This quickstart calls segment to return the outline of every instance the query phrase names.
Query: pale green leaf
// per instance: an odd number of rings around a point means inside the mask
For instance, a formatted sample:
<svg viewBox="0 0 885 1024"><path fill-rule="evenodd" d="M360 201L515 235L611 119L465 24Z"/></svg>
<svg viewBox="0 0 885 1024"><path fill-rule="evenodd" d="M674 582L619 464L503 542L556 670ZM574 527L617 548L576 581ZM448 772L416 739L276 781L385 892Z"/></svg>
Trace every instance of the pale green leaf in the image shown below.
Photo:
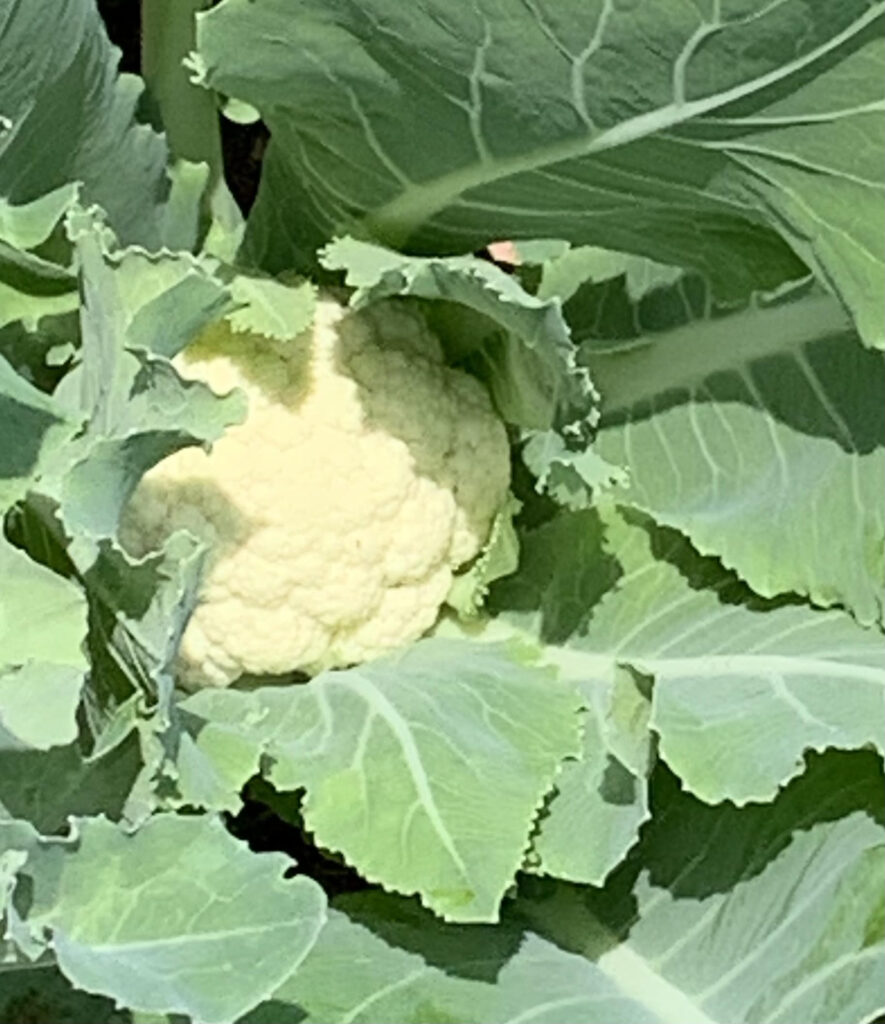
<svg viewBox="0 0 885 1024"><path fill-rule="evenodd" d="M565 761L536 819L524 870L587 884L601 884L637 840L639 828L649 817L648 780L655 762L655 742L649 726L651 711L650 680L630 669L613 664L608 675L580 658L569 659L561 650L547 645L542 653L579 692L583 703L581 753ZM521 572L492 590L492 608L520 608L484 621L443 619L433 633L441 637L470 637L473 643L526 642L539 626L526 623L525 612L536 604L544 588L557 608L564 607L564 593L545 579L544 568L558 568L557 559L566 556L565 547L555 555L530 532ZM598 556L599 530L589 527L587 517L575 517L585 529L573 531L568 540L572 562L584 566L588 548ZM571 588L576 608L593 604L592 593L579 578L580 572L566 575L565 589ZM594 557L588 577L597 576L596 588L606 582L605 558Z"/></svg>
<svg viewBox="0 0 885 1024"><path fill-rule="evenodd" d="M305 824L319 845L341 853L364 877L404 894L418 893L425 905L452 921L496 921L500 900L520 867L534 816L563 759L578 753L578 694L548 671L538 668L515 648L430 638L398 654L349 670L323 673L304 686L265 688L251 692L203 691L185 701L182 709L196 718L196 745L205 751L230 749L212 736L218 731L249 737L257 749L271 757L269 778L279 790L305 788L302 810Z"/></svg>
<svg viewBox="0 0 885 1024"><path fill-rule="evenodd" d="M681 275L679 268L668 267L654 262L646 258L602 249L592 246L568 247L565 252L551 254L549 259L542 260L542 273L536 294L543 298L559 297L564 304L574 298L579 289L589 281L602 282L618 277L624 277L628 297L634 302L655 287L671 283Z"/></svg>
<svg viewBox="0 0 885 1024"><path fill-rule="evenodd" d="M193 340L201 330L221 316L230 307L230 295L218 276L214 261L192 257L187 252L151 254L139 248L130 247L110 253L105 258L120 296L118 329L128 345L171 358Z"/></svg>
<svg viewBox="0 0 885 1024"><path fill-rule="evenodd" d="M520 511L520 504L510 493L504 507L495 516L485 547L469 567L455 576L446 598L446 604L457 612L462 618L468 619L478 614L487 596L492 583L515 572L519 563L519 543L514 523L514 517Z"/></svg>
<svg viewBox="0 0 885 1024"><path fill-rule="evenodd" d="M593 450L610 462L625 467L629 482L615 491L619 499L684 532L702 553L717 555L764 597L795 591L824 606L843 605L866 625L882 620L885 583L885 364L880 353L862 350L836 303L811 291L766 307L754 304L730 316L693 320L670 330L644 336L644 343L623 352L588 354L590 369L602 392L605 416Z"/></svg>
<svg viewBox="0 0 885 1024"><path fill-rule="evenodd" d="M543 490L562 506L576 510L589 507L595 498L617 486L626 484L629 478L625 469L603 457L594 443L584 448L570 449L561 435L554 431L539 431L527 440L522 450L523 461L537 479L538 490Z"/></svg>
<svg viewBox="0 0 885 1024"><path fill-rule="evenodd" d="M90 691L94 699L92 724L95 732L104 733L108 726L107 716L97 709L113 692L118 700L131 690L158 701L163 726L168 724L174 677L174 661L183 631L197 600L206 549L189 534L177 531L167 539L162 549L136 560L114 541L104 540L100 543L96 560L83 577L92 608L90 646L93 663L99 671ZM134 724L131 715L124 715L124 722Z"/></svg>
<svg viewBox="0 0 885 1024"><path fill-rule="evenodd" d="M86 598L80 587L36 563L0 536L0 741L0 748L34 747L42 750L69 743L77 737L76 711L88 664L84 650L86 631Z"/></svg>
<svg viewBox="0 0 885 1024"><path fill-rule="evenodd" d="M253 124L261 119L258 111L253 107L248 104L233 98L227 98L223 104L222 108L222 112L225 117L237 124L246 125Z"/></svg>
<svg viewBox="0 0 885 1024"><path fill-rule="evenodd" d="M525 881L502 924L495 928L443 926L409 902L371 893L340 897L312 953L267 1003L248 1016L243 1024L296 1024L304 1019L312 1024L424 1024L428 1022L506 1024L522 1021L564 1024L857 1024L877 1011L883 991L883 829L868 816L881 805L882 766L869 754L829 756L819 760L771 806L710 808L680 793L670 779L662 778L656 800L658 815L627 862L604 889Z"/></svg>
<svg viewBox="0 0 885 1024"><path fill-rule="evenodd" d="M233 276L230 285L231 297L239 306L226 317L234 330L253 332L278 341L289 342L311 326L314 316L317 293L316 288L311 282L305 281L292 285L277 280L238 273Z"/></svg>
<svg viewBox="0 0 885 1024"><path fill-rule="evenodd" d="M109 997L132 1009L157 1013L183 1013L207 1024L229 1024L273 992L311 948L325 919L325 900L319 887L309 878L283 879L289 859L279 854L255 855L229 835L217 818L163 815L147 821L138 832L130 835L103 819L74 819L76 843L44 846L32 852L25 869L33 881L33 900L26 920L31 930L48 929L59 967L76 988Z"/></svg>
<svg viewBox="0 0 885 1024"><path fill-rule="evenodd" d="M0 813L0 918L5 926L0 946L0 972L12 965L17 965L23 957L36 961L44 949L45 943L30 935L27 926L22 922L15 897L19 873L36 847L39 839L38 834L28 822L14 819L3 809Z"/></svg>
<svg viewBox="0 0 885 1024"><path fill-rule="evenodd" d="M156 463L183 447L217 440L228 426L241 422L246 416L245 396L238 391L219 397L200 381L184 381L166 359L128 351L122 353L119 396L121 400L112 422L93 416L94 429L58 455L42 481L40 491L61 501L67 530L95 537L109 537L117 527L122 509L143 474Z"/></svg>
<svg viewBox="0 0 885 1024"><path fill-rule="evenodd" d="M737 809L727 804L713 808L680 793L672 780L662 779L657 789L653 822L644 830L642 842L604 892L561 886L539 889L538 899L519 908L541 932L592 959L601 973L618 987L626 1004L664 1024L855 1024L880 1010L885 976L885 898L881 884L885 838L881 823L881 761L868 753L815 759L804 776L787 788L771 805Z"/></svg>
<svg viewBox="0 0 885 1024"><path fill-rule="evenodd" d="M584 724L583 750L580 759L567 762L556 781L556 791L539 820L533 844L532 869L538 873L585 884L601 884L636 842L640 826L649 818L647 781L652 761L652 737L649 729L650 705L649 694L640 690L629 671L615 669L611 685L587 679L579 669L574 678L588 704Z"/></svg>
<svg viewBox="0 0 885 1024"><path fill-rule="evenodd" d="M84 551L78 558L88 566L95 555L93 539L113 535L123 506L143 474L158 461L184 446L217 440L226 426L242 421L246 413L244 396L236 392L221 398L200 382L183 381L166 357L178 351L198 328L217 315L227 294L200 264L186 255L149 256L137 250L110 256L107 232L96 210L77 210L69 214L69 232L76 245L82 281L83 302L81 308L82 358L55 389L56 400L73 414L87 418L87 427L75 441L59 453L42 478L40 492L60 503L66 532L83 535ZM166 315L172 303L177 307L176 315Z"/></svg>
<svg viewBox="0 0 885 1024"><path fill-rule="evenodd" d="M611 683L618 666L627 665L655 680L650 725L659 734L661 754L692 792L711 802L770 800L782 784L801 771L803 753L809 749L874 747L885 752L885 639L880 632L864 630L847 615L794 605L772 607L756 601L712 559L700 559L680 535L607 513L604 550L595 513L563 514L523 538L523 566L518 574L498 584L492 604L547 643L546 654L568 678Z"/></svg>
<svg viewBox="0 0 885 1024"><path fill-rule="evenodd" d="M63 246L56 252L49 240L58 234L57 228L64 214L78 195L76 186L68 185L28 202L16 206L0 196L0 327L20 319L32 329L42 317L64 313L75 309L77 304L76 278L69 265L70 249ZM49 258L48 249L55 258Z"/></svg>
<svg viewBox="0 0 885 1024"><path fill-rule="evenodd" d="M358 308L377 300L400 295L446 301L471 310L483 319L453 321L447 332L444 314L434 318L434 325L444 327L444 340L455 358L462 359L485 380L504 420L534 430L558 429L579 433L594 417L596 396L586 372L576 365L575 352L558 300L542 301L526 292L517 281L492 263L470 256L426 258L411 257L351 238L341 238L327 245L320 256L324 268L346 270L346 282L356 290L350 302Z"/></svg>
<svg viewBox="0 0 885 1024"><path fill-rule="evenodd" d="M329 921L311 955L272 1000L248 1016L243 1024L402 1024L507 1024L523 1021L554 1024L661 1024L661 1019L621 993L593 964L531 933L524 935L511 926L443 928L411 907L371 895L342 899L340 911L331 911Z"/></svg>

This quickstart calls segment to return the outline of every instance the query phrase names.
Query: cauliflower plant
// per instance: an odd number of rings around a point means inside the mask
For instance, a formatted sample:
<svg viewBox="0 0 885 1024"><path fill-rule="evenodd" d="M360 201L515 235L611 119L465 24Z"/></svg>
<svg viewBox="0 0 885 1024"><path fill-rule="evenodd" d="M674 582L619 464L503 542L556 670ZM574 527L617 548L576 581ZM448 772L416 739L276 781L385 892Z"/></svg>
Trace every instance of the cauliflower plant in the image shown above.
<svg viewBox="0 0 885 1024"><path fill-rule="evenodd" d="M434 623L458 568L478 555L510 487L508 438L483 386L470 375L445 366L439 344L417 312L403 303L388 303L354 315L332 299L322 299L312 329L285 346L217 324L176 360L182 376L201 379L219 393L242 387L250 401L247 421L229 430L209 453L192 447L167 458L143 479L127 509L121 529L124 544L139 555L157 547L172 531L184 527L210 544L210 560L199 602L186 630L181 647L181 682L190 687L228 685L242 674L276 674L298 669L308 672L360 662L416 639Z"/></svg>

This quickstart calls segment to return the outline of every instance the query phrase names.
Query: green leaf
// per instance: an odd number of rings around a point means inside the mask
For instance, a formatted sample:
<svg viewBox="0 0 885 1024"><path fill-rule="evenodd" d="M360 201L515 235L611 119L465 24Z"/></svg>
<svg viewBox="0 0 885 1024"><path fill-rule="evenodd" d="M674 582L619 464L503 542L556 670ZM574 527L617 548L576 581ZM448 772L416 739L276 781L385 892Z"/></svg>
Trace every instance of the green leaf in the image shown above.
<svg viewBox="0 0 885 1024"><path fill-rule="evenodd" d="M40 391L16 373L4 356L0 353L0 435L4 442L0 449L0 513L4 512L25 494L30 484L50 457L67 443L78 429L77 419L69 419L65 411L54 399Z"/></svg>
<svg viewBox="0 0 885 1024"><path fill-rule="evenodd" d="M31 0L24 4L6 5L0 42L0 64L4 69L3 114L6 130L0 133L0 196L17 205L27 203L72 182L81 182L83 202L100 204L107 212L112 226L124 244L135 243L158 249L171 239L193 245L196 237L182 239L180 211L177 224L166 225L166 205L172 198L166 172L168 151L162 136L134 118L144 85L133 75L116 75L117 51L110 47L97 6L84 0L60 4L54 0Z"/></svg>
<svg viewBox="0 0 885 1024"><path fill-rule="evenodd" d="M517 907L542 934L592 959L600 973L620 990L622 1020L639 1019L646 1013L662 1024L850 1024L871 1019L880 1008L885 974L885 909L881 882L885 837L881 824L881 760L868 753L814 758L804 776L789 786L772 805L737 809L729 804L711 808L680 792L674 782L663 777L656 791L655 814L639 846L603 892L561 885L538 887L536 898ZM600 1013L590 1020L602 1024L613 1018Z"/></svg>
<svg viewBox="0 0 885 1024"><path fill-rule="evenodd" d="M294 286L274 279L238 273L230 281L231 297L240 306L226 317L235 331L248 331L282 342L292 341L312 324L314 316L317 296L316 288L310 281L304 281Z"/></svg>
<svg viewBox="0 0 885 1024"><path fill-rule="evenodd" d="M883 830L868 815L881 812L881 763L870 753L821 757L770 806L711 808L678 792L671 779L662 776L656 795L656 821L645 828L642 843L604 889L525 880L503 923L495 928L441 925L411 903L372 892L339 898L313 951L268 1002L250 1014L242 1024L296 1024L303 1020L317 1024L443 1024L497 1024L525 1019L550 1024L796 1024L851 1024L870 1019L879 1007L883 981Z"/></svg>
<svg viewBox="0 0 885 1024"><path fill-rule="evenodd" d="M307 877L283 880L288 859L278 854L255 855L231 837L215 817L180 817L165 815L149 820L136 834L127 834L104 819L75 819L74 843L45 845L32 851L24 870L33 882L33 899L26 922L35 934L47 928L59 967L76 988L112 998L134 1010L157 1013L182 1013L209 1024L228 1024L270 995L310 950L325 919L325 900L319 887ZM218 970L225 972L223 984L218 983Z"/></svg>
<svg viewBox="0 0 885 1024"><path fill-rule="evenodd" d="M68 531L90 537L110 537L118 526L121 510L144 473L163 458L184 447L216 440L226 427L244 420L247 403L239 391L219 398L203 383L183 380L167 360L127 351L122 354L119 393L121 400L111 420L95 414L89 422L95 427L58 456L41 482L40 492L59 499Z"/></svg>
<svg viewBox="0 0 885 1024"><path fill-rule="evenodd" d="M59 222L76 199L77 187L69 184L29 203L14 205L0 196L0 327L22 319L32 329L41 317L65 313L75 309L77 304L76 278L70 266L70 247L59 246Z"/></svg>
<svg viewBox="0 0 885 1024"><path fill-rule="evenodd" d="M187 253L169 253L151 254L140 248L130 247L105 254L105 262L111 270L120 298L118 330L130 346L170 358L177 354L209 324L218 319L229 308L231 296L219 278L214 261L192 257Z"/></svg>
<svg viewBox="0 0 885 1024"><path fill-rule="evenodd" d="M628 344L647 330L659 330L707 315L716 307L716 299L708 279L697 273L687 273L680 268L657 263L646 258L582 245L557 255L543 263L536 294L546 298L558 297L563 303L563 310L576 344L585 343L589 352L606 351ZM730 301L724 308L730 312L735 303Z"/></svg>
<svg viewBox="0 0 885 1024"><path fill-rule="evenodd" d="M491 603L524 629L547 641L546 655L568 678L611 683L618 667L625 665L654 679L650 726L659 734L660 753L692 792L709 802L771 800L781 785L801 771L803 754L807 749L854 748L870 744L885 752L885 638L877 631L865 631L843 613L815 611L799 605L772 606L756 600L712 559L701 559L680 535L610 513L605 514L605 551L601 546L602 528L594 513L563 514L522 539L524 556L520 572L497 585Z"/></svg>
<svg viewBox="0 0 885 1024"><path fill-rule="evenodd" d="M571 247L565 242L555 248L551 242L546 249L542 243L523 243L520 252L528 245L532 263L539 264L541 272L535 293L542 298L559 298L564 304L567 318L576 340L584 340L575 331L574 304L590 286L623 281L626 296L630 302L636 303L653 290L672 284L684 275L681 268L659 264L644 257L587 246ZM596 319L595 328L599 330L599 320L606 311L598 308L593 311Z"/></svg>
<svg viewBox="0 0 885 1024"><path fill-rule="evenodd" d="M374 894L345 897L331 914L314 950L297 972L275 993L273 999L248 1016L242 1024L324 1024L464 1024L496 1024L523 1019L545 1024L660 1024L660 1019L624 997L591 963L531 933L524 935L513 924L494 928L442 926L411 906Z"/></svg>
<svg viewBox="0 0 885 1024"><path fill-rule="evenodd" d="M594 444L585 448L570 449L561 435L554 431L536 432L528 439L522 450L522 459L537 480L537 490L542 490L562 506L575 510L590 507L595 497L627 482L629 477L622 467L605 459Z"/></svg>
<svg viewBox="0 0 885 1024"><path fill-rule="evenodd" d="M563 759L578 753L578 694L513 648L430 638L396 655L352 669L322 673L305 686L260 689L253 692L203 691L183 702L182 709L195 717L194 737L201 750L226 749L213 735L219 732L250 738L256 749L272 758L268 776L278 790L305 788L302 817L319 845L341 853L364 877L404 894L418 893L425 905L451 921L496 921L500 901L520 866L534 815Z"/></svg>
<svg viewBox="0 0 885 1024"><path fill-rule="evenodd" d="M162 716L168 719L174 675L174 659L187 621L196 603L206 551L201 544L184 531L169 536L162 549L136 560L114 541L102 540L96 560L83 577L92 608L91 652L93 664L100 669L102 683L93 685L93 693L115 689L110 682L114 675L121 675L122 686L115 687L118 694L129 690L145 693L152 701L159 699Z"/></svg>
<svg viewBox="0 0 885 1024"><path fill-rule="evenodd" d="M519 563L519 543L513 520L520 510L520 503L510 494L504 506L495 516L486 546L469 568L455 576L446 598L446 604L464 619L470 619L478 614L487 596L492 583L515 572Z"/></svg>
<svg viewBox="0 0 885 1024"><path fill-rule="evenodd" d="M587 711L584 720L583 750L580 759L566 763L556 781L556 789L538 823L533 848L532 869L540 874L587 884L601 884L636 842L640 827L649 817L647 778L652 764L652 738L649 728L651 706L648 692L640 689L631 672L616 668L610 685L587 678L579 668L574 678L586 701Z"/></svg>
<svg viewBox="0 0 885 1024"><path fill-rule="evenodd" d="M77 736L76 712L88 664L84 649L86 630L86 597L78 586L36 563L0 536L0 741L0 749L31 747L43 750L72 742Z"/></svg>
<svg viewBox="0 0 885 1024"><path fill-rule="evenodd" d="M54 391L60 405L88 421L85 431L56 457L41 479L40 492L58 502L67 534L81 537L83 544L78 560L85 570L96 555L94 541L114 534L123 505L147 469L179 448L216 440L227 426L245 418L245 399L237 392L220 398L202 383L184 381L167 359L190 340L192 333L218 314L228 296L206 269L186 255L152 257L136 250L117 255L109 254L110 239L96 210L78 210L69 215L69 231L77 249L82 281L83 302L81 309L82 359ZM165 316L173 302L178 315Z"/></svg>
<svg viewBox="0 0 885 1024"><path fill-rule="evenodd" d="M615 490L618 499L650 514L659 522L683 531L702 553L717 555L764 597L795 591L822 606L845 605L865 626L882 620L883 611L885 524L885 368L881 354L861 349L834 300L806 290L765 307L756 302L736 314L696 320L643 338L643 344L620 352L587 354L588 363L604 397L605 416L594 449L607 461L626 467L629 482Z"/></svg>
<svg viewBox="0 0 885 1024"><path fill-rule="evenodd" d="M557 300L541 301L524 291L516 280L491 263L471 256L425 259L407 256L351 238L342 238L326 246L319 258L326 269L346 270L346 283L356 290L350 302L357 308L381 299L402 295L444 301L462 306L482 316L480 321L467 321L467 338L463 320L448 332L461 335L448 340L456 358L464 359L487 383L501 415L508 422L530 429L545 430L554 426L567 431L579 431L594 414L596 396L586 372L576 365L575 350ZM445 326L445 320L437 316L433 324Z"/></svg>
<svg viewBox="0 0 885 1024"><path fill-rule="evenodd" d="M835 7L824 0L790 0L757 9L670 6L533 0L502 16L492 3L453 6L441 0L401 4L393 0L300 0L297 20L288 1L228 0L199 18L198 41L206 84L256 106L273 135L247 241L248 252L270 270L304 259L314 243L347 231L414 252L468 251L498 239L555 238L630 252L708 272L722 296L777 284L802 273L798 256L812 265L852 312L868 345L884 346L881 137L883 4L857 0Z"/></svg>

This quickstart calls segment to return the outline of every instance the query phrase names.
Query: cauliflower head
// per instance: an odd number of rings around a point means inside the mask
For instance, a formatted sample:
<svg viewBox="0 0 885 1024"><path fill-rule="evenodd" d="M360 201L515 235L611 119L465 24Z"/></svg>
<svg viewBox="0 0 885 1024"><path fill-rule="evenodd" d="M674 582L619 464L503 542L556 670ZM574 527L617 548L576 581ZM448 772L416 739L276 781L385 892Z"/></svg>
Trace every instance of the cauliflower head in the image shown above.
<svg viewBox="0 0 885 1024"><path fill-rule="evenodd" d="M458 568L479 554L509 490L509 440L483 386L472 376L444 365L440 344L409 304L389 302L355 314L331 299L320 299L312 328L287 345L232 329L224 322L215 325L175 361L183 376L202 380L218 393L243 388L249 400L249 416L207 451L191 447L168 457L143 478L127 507L121 526L122 542L138 556L158 547L174 530L185 528L209 544L209 563L198 603L186 629L180 651L180 680L188 688L229 685L242 674L278 674L298 669L309 673L364 661L417 638L434 624Z"/></svg>

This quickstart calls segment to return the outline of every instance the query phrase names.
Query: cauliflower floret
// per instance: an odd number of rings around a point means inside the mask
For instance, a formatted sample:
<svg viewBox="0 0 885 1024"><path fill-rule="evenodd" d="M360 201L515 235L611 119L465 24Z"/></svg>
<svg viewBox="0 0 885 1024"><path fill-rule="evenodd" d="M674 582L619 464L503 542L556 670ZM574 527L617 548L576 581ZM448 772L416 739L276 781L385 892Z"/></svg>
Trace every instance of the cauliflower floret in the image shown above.
<svg viewBox="0 0 885 1024"><path fill-rule="evenodd" d="M155 548L176 529L186 528L212 545L207 574L197 607L184 634L180 656L181 681L190 688L228 685L242 674L277 674L297 669L311 673L366 660L414 640L433 625L457 569L479 553L510 486L507 435L481 383L445 365L438 342L417 312L405 304L389 303L355 314L324 298L311 329L287 347L218 324L176 361L180 372L224 393L237 386L247 393L250 412L245 424L231 428L209 453L192 447L167 458L144 477L126 510L120 532L125 545L138 555Z"/></svg>

